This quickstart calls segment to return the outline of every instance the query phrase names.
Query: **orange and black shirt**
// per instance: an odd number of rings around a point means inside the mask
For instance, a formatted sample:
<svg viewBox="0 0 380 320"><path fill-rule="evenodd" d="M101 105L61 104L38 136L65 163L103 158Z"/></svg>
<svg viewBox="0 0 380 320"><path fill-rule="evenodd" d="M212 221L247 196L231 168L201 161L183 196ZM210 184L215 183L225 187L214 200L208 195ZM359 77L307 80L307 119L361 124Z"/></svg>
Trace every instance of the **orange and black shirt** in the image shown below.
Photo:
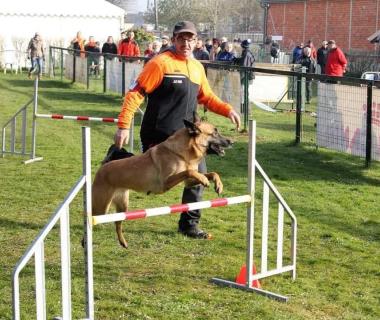
<svg viewBox="0 0 380 320"><path fill-rule="evenodd" d="M184 126L183 119L193 121L196 108L198 103L203 105L208 109L216 113L227 117L232 109L230 105L221 101L212 91L207 80L204 69L201 63L193 58L186 59L176 55L174 51L170 49L155 57L147 63L134 84L126 95L124 101L121 112L118 118L118 128L129 128L133 116L138 107L143 101L146 95L148 98L148 102L141 128L140 136L143 144L149 144L161 142L176 131Z"/></svg>

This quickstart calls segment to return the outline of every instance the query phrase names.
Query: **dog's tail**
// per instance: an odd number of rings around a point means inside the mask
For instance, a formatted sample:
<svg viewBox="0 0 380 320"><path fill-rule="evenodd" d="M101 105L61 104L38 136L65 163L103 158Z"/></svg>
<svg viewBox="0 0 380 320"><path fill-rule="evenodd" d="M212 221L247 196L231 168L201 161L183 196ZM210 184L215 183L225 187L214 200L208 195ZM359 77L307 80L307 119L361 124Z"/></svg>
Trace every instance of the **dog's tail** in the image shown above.
<svg viewBox="0 0 380 320"><path fill-rule="evenodd" d="M108 149L106 157L103 159L102 164L102 165L106 163L111 161L116 160L127 158L134 156L134 154L129 152L124 148L118 149L115 144L112 144Z"/></svg>

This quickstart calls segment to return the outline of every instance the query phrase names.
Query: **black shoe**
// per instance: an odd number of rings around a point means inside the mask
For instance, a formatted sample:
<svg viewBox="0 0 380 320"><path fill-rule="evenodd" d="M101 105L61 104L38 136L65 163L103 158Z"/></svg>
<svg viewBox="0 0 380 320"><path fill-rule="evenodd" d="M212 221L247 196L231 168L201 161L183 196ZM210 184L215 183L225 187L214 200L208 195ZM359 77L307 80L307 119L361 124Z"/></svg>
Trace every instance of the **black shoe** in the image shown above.
<svg viewBox="0 0 380 320"><path fill-rule="evenodd" d="M212 235L198 228L191 228L183 230L181 229L180 229L177 231L184 235L191 238L198 239L203 239L208 240L212 239Z"/></svg>

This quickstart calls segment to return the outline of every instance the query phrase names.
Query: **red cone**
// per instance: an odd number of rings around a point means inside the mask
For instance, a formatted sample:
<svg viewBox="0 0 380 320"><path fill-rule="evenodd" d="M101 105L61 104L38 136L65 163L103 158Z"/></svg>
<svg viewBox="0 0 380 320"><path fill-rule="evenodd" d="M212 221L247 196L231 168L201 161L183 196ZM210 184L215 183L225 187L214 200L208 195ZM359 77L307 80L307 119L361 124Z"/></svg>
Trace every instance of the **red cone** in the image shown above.
<svg viewBox="0 0 380 320"><path fill-rule="evenodd" d="M241 268L239 273L235 280L235 282L242 285L246 285L246 265L244 264ZM252 283L252 287L261 288L261 284L260 284L259 280L253 280ZM252 273L253 275L257 274L257 272L255 264L253 264L252 269Z"/></svg>

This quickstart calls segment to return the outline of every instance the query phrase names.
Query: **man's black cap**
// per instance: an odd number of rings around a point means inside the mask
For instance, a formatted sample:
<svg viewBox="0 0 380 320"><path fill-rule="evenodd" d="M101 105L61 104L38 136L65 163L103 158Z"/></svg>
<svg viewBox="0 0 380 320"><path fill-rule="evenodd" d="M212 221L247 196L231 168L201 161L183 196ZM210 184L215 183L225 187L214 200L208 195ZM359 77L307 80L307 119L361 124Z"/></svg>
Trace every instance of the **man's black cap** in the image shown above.
<svg viewBox="0 0 380 320"><path fill-rule="evenodd" d="M191 33L195 35L197 35L197 31L195 26L192 22L188 21L180 21L182 22L178 22L174 27L173 34L186 33Z"/></svg>

